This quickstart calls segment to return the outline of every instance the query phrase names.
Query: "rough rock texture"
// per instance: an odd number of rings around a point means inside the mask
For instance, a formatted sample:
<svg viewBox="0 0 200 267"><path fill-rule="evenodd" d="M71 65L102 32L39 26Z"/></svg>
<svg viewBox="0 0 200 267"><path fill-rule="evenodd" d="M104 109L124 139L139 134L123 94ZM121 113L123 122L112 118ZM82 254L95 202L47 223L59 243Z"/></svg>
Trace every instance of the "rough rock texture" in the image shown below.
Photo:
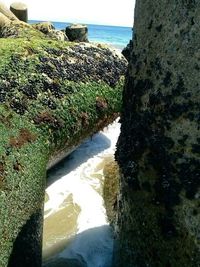
<svg viewBox="0 0 200 267"><path fill-rule="evenodd" d="M2 30L6 25L10 25L11 22L10 19L7 18L4 14L0 13L0 32L2 32Z"/></svg>
<svg viewBox="0 0 200 267"><path fill-rule="evenodd" d="M54 26L51 22L39 22L41 23L33 24L32 23L32 27L37 30L38 30L46 35L50 38L56 40L64 41L68 41L68 37L66 36L65 32L60 30L56 30Z"/></svg>
<svg viewBox="0 0 200 267"><path fill-rule="evenodd" d="M131 53L133 46L133 42L134 41L130 40L126 47L122 50L122 53L123 55L127 60L129 62L131 57Z"/></svg>
<svg viewBox="0 0 200 267"><path fill-rule="evenodd" d="M103 170L104 178L104 183L103 192L104 202L108 219L110 224L113 226L114 226L116 220L117 208L117 198L119 191L119 168L116 161L112 158L111 158L109 159L108 159L105 165Z"/></svg>
<svg viewBox="0 0 200 267"><path fill-rule="evenodd" d="M62 41L68 41L68 37L66 36L65 32L64 32L60 30L51 30L53 31L49 32L48 37L55 40Z"/></svg>
<svg viewBox="0 0 200 267"><path fill-rule="evenodd" d="M35 37L39 38L39 36L42 38L44 38L44 34L43 34L36 30L30 25L22 21L17 20L13 21L9 19L7 17L0 13L0 38L6 38L25 37L29 36L29 38Z"/></svg>
<svg viewBox="0 0 200 267"><path fill-rule="evenodd" d="M15 15L18 19L27 23L28 21L28 10L27 5L21 2L15 2L11 4L10 7L11 12Z"/></svg>
<svg viewBox="0 0 200 267"><path fill-rule="evenodd" d="M33 27L34 28L40 31L45 34L49 34L52 30L56 30L55 29L54 25L50 22L39 22L41 23L37 23L32 25Z"/></svg>
<svg viewBox="0 0 200 267"><path fill-rule="evenodd" d="M40 32L25 24L16 24L12 22L12 32L9 38L0 38L0 163L0 267L21 267L37 267L41 266L41 223L42 217L41 210L43 205L46 169L48 161L64 149L78 145L82 140L103 127L116 118L121 107L122 77L126 69L126 62L106 47L89 44L79 44L55 41L48 38Z"/></svg>
<svg viewBox="0 0 200 267"><path fill-rule="evenodd" d="M86 25L77 24L73 24L71 25L67 27L66 26L65 32L67 36L69 39L69 41L84 42L88 42L88 29Z"/></svg>
<svg viewBox="0 0 200 267"><path fill-rule="evenodd" d="M200 2L183 0L177 1L160 0L162 1L138 0L136 5L133 47L123 98L122 126L116 156L121 172L121 193L118 208L119 221L118 219L120 247L119 258L115 266L125 267L141 267L145 266L154 267L195 267L200 266L200 154L200 112L199 108L200 96L200 38L199 32L200 10Z"/></svg>

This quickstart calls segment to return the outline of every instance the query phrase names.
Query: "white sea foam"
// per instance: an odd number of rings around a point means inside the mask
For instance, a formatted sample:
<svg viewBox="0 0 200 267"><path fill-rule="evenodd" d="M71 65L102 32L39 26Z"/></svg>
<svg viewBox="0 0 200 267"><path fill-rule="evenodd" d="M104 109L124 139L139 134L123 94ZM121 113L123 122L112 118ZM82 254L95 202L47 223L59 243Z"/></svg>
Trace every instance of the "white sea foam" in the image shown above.
<svg viewBox="0 0 200 267"><path fill-rule="evenodd" d="M50 183L46 190L49 198L45 205L45 219L55 215L60 209L64 208L63 202L67 205L66 199L71 195L73 203L80 207L80 212L77 217L77 224L76 235L69 241L71 237L71 233L67 236L57 238L55 233L55 240L44 244L45 249L51 247L51 251L53 245L59 246L59 242L66 240L66 246L63 246L54 257L73 258L80 260L88 267L107 267L111 264L113 241L112 232L108 224L102 196L103 174L103 165L113 156L117 139L120 131L120 124L116 121L102 131L86 141L61 164L62 166L50 172L48 183ZM69 223L66 216L66 225Z"/></svg>

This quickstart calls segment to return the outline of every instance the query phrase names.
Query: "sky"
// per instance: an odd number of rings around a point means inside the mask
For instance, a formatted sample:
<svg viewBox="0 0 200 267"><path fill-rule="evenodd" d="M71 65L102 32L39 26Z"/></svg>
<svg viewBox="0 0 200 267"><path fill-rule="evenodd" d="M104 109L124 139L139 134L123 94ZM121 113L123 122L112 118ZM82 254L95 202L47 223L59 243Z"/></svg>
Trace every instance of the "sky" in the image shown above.
<svg viewBox="0 0 200 267"><path fill-rule="evenodd" d="M86 23L106 25L127 26L133 27L133 19L135 0L39 0L22 0L21 2L25 3L28 7L28 13L29 19L34 20L45 20L55 21L75 23ZM11 3L16 2L12 0L3 0L4 3L9 7Z"/></svg>

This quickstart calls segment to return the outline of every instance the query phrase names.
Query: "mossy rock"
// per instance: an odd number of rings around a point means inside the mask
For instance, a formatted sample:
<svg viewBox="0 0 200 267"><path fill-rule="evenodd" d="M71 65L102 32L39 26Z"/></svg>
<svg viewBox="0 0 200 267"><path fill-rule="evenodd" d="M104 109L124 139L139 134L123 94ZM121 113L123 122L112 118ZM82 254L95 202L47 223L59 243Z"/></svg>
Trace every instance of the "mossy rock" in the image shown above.
<svg viewBox="0 0 200 267"><path fill-rule="evenodd" d="M32 266L36 267L41 265L41 244L42 214L47 164L51 165L55 157L70 151L84 139L101 129L117 117L121 108L121 98L123 83L123 76L126 70L126 61L118 56L109 49L90 44L76 44L54 41L44 37L41 33L21 23L25 30L20 33L17 38L0 38L0 45L0 147L0 266Z"/></svg>
<svg viewBox="0 0 200 267"><path fill-rule="evenodd" d="M107 215L108 216L108 220L113 227L116 222L117 208L117 196L119 193L119 179L120 177L119 172L119 168L117 162L112 158L108 160L108 161L104 167L103 173L105 178L104 183L103 193L105 206Z"/></svg>

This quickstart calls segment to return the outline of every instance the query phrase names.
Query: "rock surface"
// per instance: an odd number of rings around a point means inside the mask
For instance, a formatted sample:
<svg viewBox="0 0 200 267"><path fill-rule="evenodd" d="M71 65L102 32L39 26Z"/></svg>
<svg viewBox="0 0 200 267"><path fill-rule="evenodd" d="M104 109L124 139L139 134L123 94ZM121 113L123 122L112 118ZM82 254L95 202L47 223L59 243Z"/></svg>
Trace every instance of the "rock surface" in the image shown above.
<svg viewBox="0 0 200 267"><path fill-rule="evenodd" d="M60 30L56 30L54 26L51 22L39 22L41 23L34 24L32 25L34 29L38 30L46 35L50 38L56 40L64 41L68 41L68 39L65 33L66 32L64 32Z"/></svg>
<svg viewBox="0 0 200 267"><path fill-rule="evenodd" d="M52 39L60 41L68 41L68 37L66 36L65 32L58 30L51 30L53 31L49 32L48 37L50 37Z"/></svg>
<svg viewBox="0 0 200 267"><path fill-rule="evenodd" d="M122 126L116 156L121 171L120 192L118 207L119 246L119 258L115 266L125 267L141 267L145 266L154 267L181 267L193 267L200 266L200 144L199 112L200 94L200 65L199 61L200 53L199 23L200 19L200 1L165 1L138 0L136 4L133 47L123 98Z"/></svg>
<svg viewBox="0 0 200 267"><path fill-rule="evenodd" d="M52 30L56 30L55 29L54 25L50 22L39 22L41 23L37 23L32 25L33 27L34 28L45 34L47 34L51 33Z"/></svg>
<svg viewBox="0 0 200 267"><path fill-rule="evenodd" d="M5 14L0 13L0 36L2 36L2 32L4 28L9 26L11 22L11 20L4 15Z"/></svg>
<svg viewBox="0 0 200 267"><path fill-rule="evenodd" d="M11 20L14 21L14 20L18 20L18 19L9 9L1 0L0 2L0 13L1 13Z"/></svg>
<svg viewBox="0 0 200 267"><path fill-rule="evenodd" d="M123 55L127 60L129 62L131 58L131 53L133 46L133 42L134 41L130 40L126 47L122 50L122 53Z"/></svg>
<svg viewBox="0 0 200 267"><path fill-rule="evenodd" d="M0 257L0 267L21 267L41 267L41 233L42 211L44 196L46 169L47 163L64 150L69 150L91 134L97 131L115 119L121 108L122 77L126 70L126 61L115 54L109 48L90 44L78 44L51 40L42 33L25 23L19 22L11 22L11 26L4 29L3 33L10 32L10 38L0 38L0 137L0 246L1 250Z"/></svg>
<svg viewBox="0 0 200 267"><path fill-rule="evenodd" d="M69 39L69 41L84 42L88 42L88 29L86 25L77 24L73 24L67 27L66 28L65 32L67 36Z"/></svg>
<svg viewBox="0 0 200 267"><path fill-rule="evenodd" d="M28 21L28 9L26 5L27 4L25 4L21 2L15 2L11 4L10 7L11 12L15 15L18 19L27 23Z"/></svg>

